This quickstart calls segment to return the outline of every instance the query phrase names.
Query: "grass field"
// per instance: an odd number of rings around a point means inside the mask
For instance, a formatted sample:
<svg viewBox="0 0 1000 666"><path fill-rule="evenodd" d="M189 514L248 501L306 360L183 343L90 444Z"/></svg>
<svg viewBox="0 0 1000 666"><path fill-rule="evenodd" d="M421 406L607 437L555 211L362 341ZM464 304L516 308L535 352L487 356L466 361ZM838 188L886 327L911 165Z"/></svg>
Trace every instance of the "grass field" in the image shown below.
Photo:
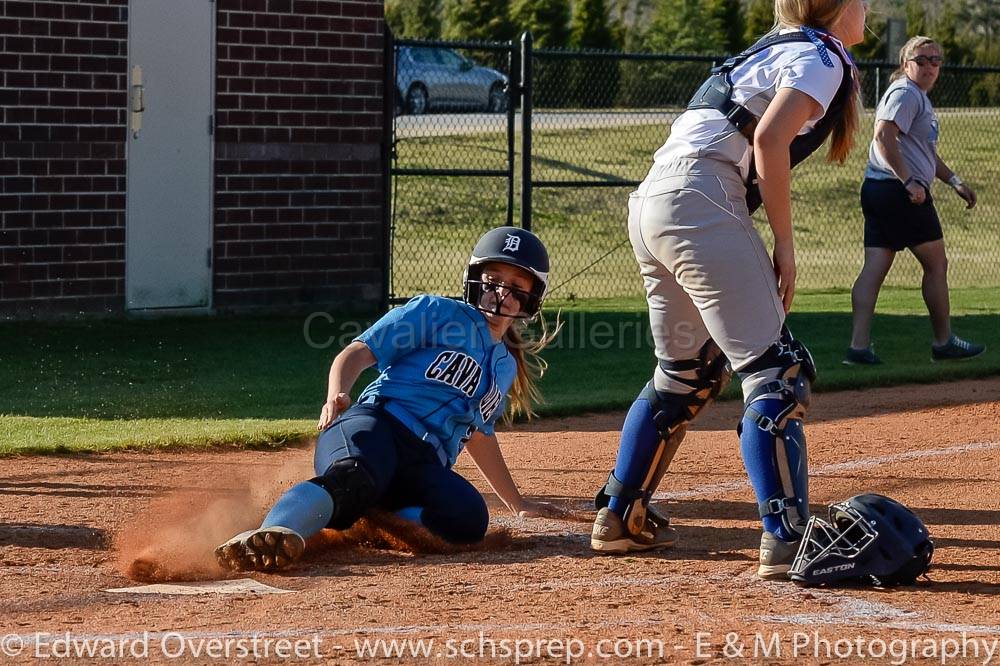
<svg viewBox="0 0 1000 666"><path fill-rule="evenodd" d="M336 319L295 317L275 318L184 318L150 321L94 320L74 322L0 322L0 364L4 369L4 381L0 387L0 455L176 446L272 446L310 436L324 396L327 368L336 351L365 325L367 320L339 314ZM875 345L887 364L874 368L846 368L839 363L850 332L849 295L840 291L798 295L790 323L797 336L806 341L820 366L819 391L980 376L1000 373L1000 289L967 289L953 292L955 331L990 347L978 360L955 364L929 363L930 330L918 290L889 289L883 293L874 327ZM637 298L612 301L561 301L564 331L545 355L551 366L541 385L548 402L538 410L543 416L625 408L651 374L653 364L643 300ZM372 376L369 372L357 384L360 389Z"/></svg>
<svg viewBox="0 0 1000 666"><path fill-rule="evenodd" d="M431 177L404 176L395 178L393 291L402 297L427 290L440 291L450 289L450 276L461 272L463 259L481 231L506 221L506 182L503 178ZM550 246L556 296L586 298L638 296L641 287L625 232L628 187L535 189L532 226ZM971 212L949 188L939 183L935 190L949 254L952 286L1000 286L1000 165L994 157L1000 153L997 113L940 110L942 157L978 191L979 205ZM818 154L797 169L793 184L793 203L800 288L849 288L861 267L863 225L858 198L872 125L871 113L864 116L857 146L845 166L830 166ZM610 114L600 128L533 131L534 180L643 179L655 150L664 142L669 128L662 124L618 126ZM404 138L397 140L398 168L505 168L506 145L501 127L496 132ZM909 254L900 256L886 283L897 286L916 286L919 282L919 266ZM758 228L768 241L767 222L758 214Z"/></svg>

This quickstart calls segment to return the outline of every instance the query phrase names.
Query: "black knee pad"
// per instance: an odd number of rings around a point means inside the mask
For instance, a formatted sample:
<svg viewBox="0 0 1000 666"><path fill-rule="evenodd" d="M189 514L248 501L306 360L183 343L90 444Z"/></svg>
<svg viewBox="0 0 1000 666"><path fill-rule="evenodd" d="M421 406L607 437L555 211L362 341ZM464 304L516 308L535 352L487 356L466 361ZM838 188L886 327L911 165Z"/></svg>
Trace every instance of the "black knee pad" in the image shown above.
<svg viewBox="0 0 1000 666"><path fill-rule="evenodd" d="M752 374L771 369L779 369L779 376L786 377L790 376L792 370L794 375L803 374L810 384L815 383L816 379L816 366L811 354L802 342L793 338L787 326L783 326L778 340L759 357L746 366L738 373L741 380Z"/></svg>
<svg viewBox="0 0 1000 666"><path fill-rule="evenodd" d="M688 405L688 420L693 420L699 411L712 402L729 383L732 377L732 369L728 359L715 342L710 337L700 349L697 358L693 359L677 361L660 360L658 364L661 372L677 382L689 387L692 391L685 397ZM695 372L696 378L687 378L686 373Z"/></svg>
<svg viewBox="0 0 1000 666"><path fill-rule="evenodd" d="M697 358L678 361L659 360L659 369L671 378L690 388L690 393L680 394L657 391L654 385L655 379L647 383L636 400L646 400L650 406L654 426L661 438L662 451L658 450L653 459L658 461L658 468L652 471L649 484L642 488L630 488L625 486L611 473L606 483L595 495L595 505L598 510L607 506L612 496L621 498L628 502L642 501L643 506L647 505L657 485L665 472L686 432L687 426L699 413L712 402L731 380L732 372L728 359L712 339L708 339L700 349ZM695 378L687 378L684 373L695 373Z"/></svg>
<svg viewBox="0 0 1000 666"><path fill-rule="evenodd" d="M361 461L351 458L347 458L334 462L324 475L313 478L310 482L320 486L328 492L333 500L333 514L327 526L334 529L347 529L373 505L376 497L376 487L373 477Z"/></svg>

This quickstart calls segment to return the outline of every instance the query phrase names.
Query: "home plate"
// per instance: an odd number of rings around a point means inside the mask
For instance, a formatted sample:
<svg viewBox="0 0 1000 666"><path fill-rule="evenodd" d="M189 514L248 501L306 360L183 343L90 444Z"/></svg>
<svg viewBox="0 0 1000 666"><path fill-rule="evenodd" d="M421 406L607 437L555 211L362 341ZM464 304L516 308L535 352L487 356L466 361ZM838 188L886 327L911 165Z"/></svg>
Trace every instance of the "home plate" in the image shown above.
<svg viewBox="0 0 1000 666"><path fill-rule="evenodd" d="M113 593L183 595L227 594L231 595L254 594L259 595L292 593L293 591L270 586L251 579L235 579L231 580L214 581L178 584L154 584L132 587L108 589L103 591Z"/></svg>

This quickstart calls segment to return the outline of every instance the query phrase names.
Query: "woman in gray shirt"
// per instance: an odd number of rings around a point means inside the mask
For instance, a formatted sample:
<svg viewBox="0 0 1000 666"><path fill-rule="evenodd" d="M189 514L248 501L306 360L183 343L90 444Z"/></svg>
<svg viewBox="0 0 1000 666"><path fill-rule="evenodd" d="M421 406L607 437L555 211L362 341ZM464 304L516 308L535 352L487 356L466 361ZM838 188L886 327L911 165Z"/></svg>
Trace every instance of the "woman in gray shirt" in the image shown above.
<svg viewBox="0 0 1000 666"><path fill-rule="evenodd" d="M865 221L863 268L852 289L853 331L844 364L876 364L880 361L871 348L870 328L878 293L898 251L909 248L923 267L922 293L930 315L933 331L932 360L964 359L982 354L984 346L963 340L951 332L946 256L941 226L929 189L935 177L949 184L971 209L976 203L976 193L958 178L937 153L938 120L927 95L937 81L942 61L941 47L930 38L918 36L909 40L900 51L900 66L877 107L875 129L860 199Z"/></svg>

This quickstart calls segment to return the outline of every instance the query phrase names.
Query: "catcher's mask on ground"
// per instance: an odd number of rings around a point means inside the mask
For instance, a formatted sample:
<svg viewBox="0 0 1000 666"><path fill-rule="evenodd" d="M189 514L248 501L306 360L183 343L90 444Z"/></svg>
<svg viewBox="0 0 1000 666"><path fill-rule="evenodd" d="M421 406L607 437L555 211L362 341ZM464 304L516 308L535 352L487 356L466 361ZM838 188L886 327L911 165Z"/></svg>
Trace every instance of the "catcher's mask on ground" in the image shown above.
<svg viewBox="0 0 1000 666"><path fill-rule="evenodd" d="M792 580L810 585L841 583L857 583L884 586L912 584L929 566L933 551L933 543L924 524L910 509L890 498L875 494L863 494L829 506L829 522L813 515L807 524L801 545L789 573Z"/></svg>
<svg viewBox="0 0 1000 666"><path fill-rule="evenodd" d="M474 248L465 272L464 281L464 300L480 311L519 318L530 318L535 316L541 308L548 286L549 260L545 246L537 236L531 232L517 227L499 227L484 234ZM509 285L505 285L483 278L483 267L491 263L499 263L514 266L527 272L532 281L530 289L525 290ZM501 311L504 301L512 298L519 304L518 312L512 314Z"/></svg>

